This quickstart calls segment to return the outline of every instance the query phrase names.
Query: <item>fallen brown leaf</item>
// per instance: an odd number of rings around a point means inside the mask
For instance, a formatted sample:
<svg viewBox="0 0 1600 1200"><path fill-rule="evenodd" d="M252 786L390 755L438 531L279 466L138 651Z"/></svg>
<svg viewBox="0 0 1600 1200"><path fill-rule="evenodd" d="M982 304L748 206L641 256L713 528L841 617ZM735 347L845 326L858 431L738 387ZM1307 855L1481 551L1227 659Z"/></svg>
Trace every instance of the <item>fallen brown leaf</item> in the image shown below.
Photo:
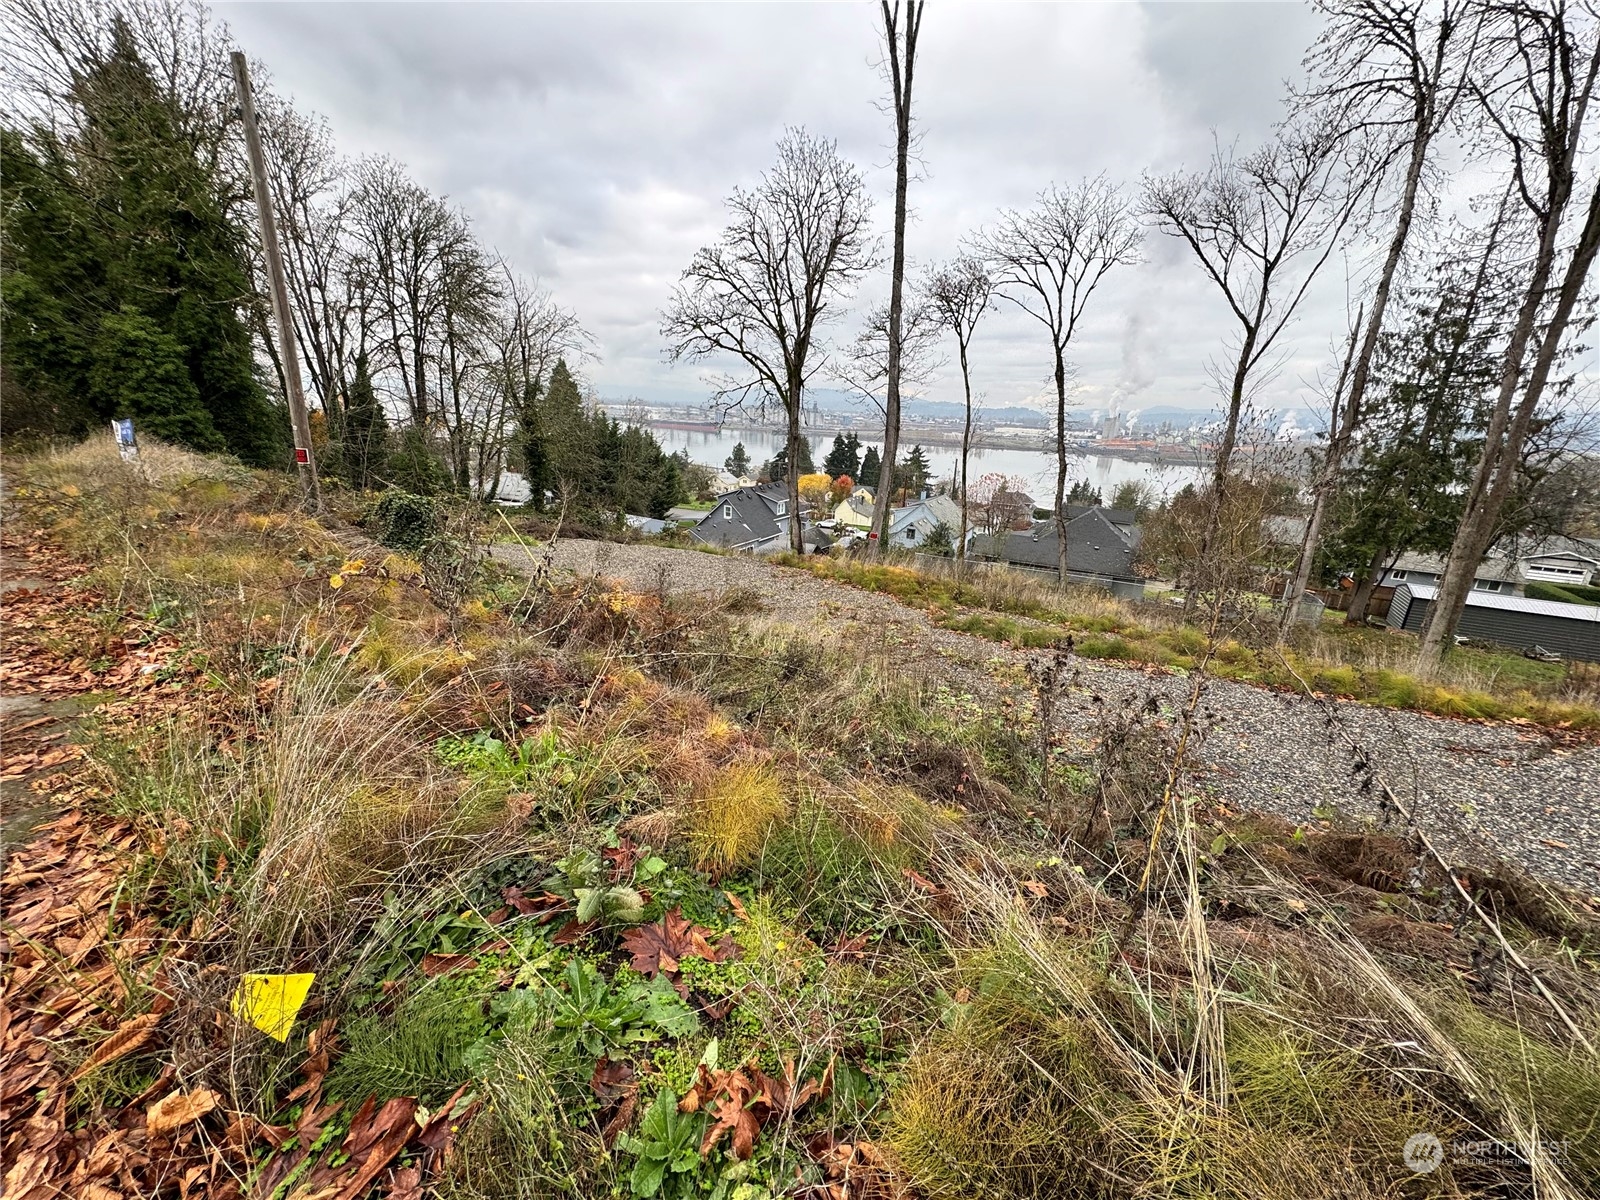
<svg viewBox="0 0 1600 1200"><path fill-rule="evenodd" d="M109 1037L97 1045L93 1051L66 1081L70 1084L77 1082L93 1070L118 1060L142 1047L153 1037L155 1029L162 1017L155 1013L146 1013L125 1022Z"/></svg>
<svg viewBox="0 0 1600 1200"><path fill-rule="evenodd" d="M150 1138L158 1137L196 1121L217 1108L220 1098L217 1093L209 1089L201 1088L191 1092L177 1091L152 1105L146 1114L146 1129Z"/></svg>

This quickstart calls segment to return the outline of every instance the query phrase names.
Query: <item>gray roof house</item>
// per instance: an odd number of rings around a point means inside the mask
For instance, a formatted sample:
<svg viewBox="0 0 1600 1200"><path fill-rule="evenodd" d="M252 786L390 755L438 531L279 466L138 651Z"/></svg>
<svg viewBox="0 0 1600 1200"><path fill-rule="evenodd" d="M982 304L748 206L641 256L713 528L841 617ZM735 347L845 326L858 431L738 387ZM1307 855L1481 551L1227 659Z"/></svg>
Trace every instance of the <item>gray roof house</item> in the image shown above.
<svg viewBox="0 0 1600 1200"><path fill-rule="evenodd" d="M1109 510L1090 508L1069 519L1067 529L1068 582L1109 588L1116 594L1132 598L1143 598L1144 581L1133 563L1140 538L1137 526L1130 526L1126 532L1108 517ZM1018 569L1054 575L1057 569L1057 535L1054 521L1041 521L1030 530L975 538L972 545L973 557L1005 562Z"/></svg>
<svg viewBox="0 0 1600 1200"><path fill-rule="evenodd" d="M1068 504L1064 506L1069 521L1090 512L1097 512L1127 537L1135 539L1134 543L1137 547L1138 527L1138 515L1131 510L1124 510L1101 506L1091 506Z"/></svg>
<svg viewBox="0 0 1600 1200"><path fill-rule="evenodd" d="M1444 557L1408 551L1400 554L1390 567L1385 570L1379 581L1380 586L1397 587L1406 583L1431 587L1436 586L1442 577L1446 565ZM1511 594L1515 591L1518 577L1515 563L1491 554L1479 566L1475 573L1474 590L1479 592Z"/></svg>
<svg viewBox="0 0 1600 1200"><path fill-rule="evenodd" d="M1474 591L1492 594L1513 594L1532 581L1584 585L1600 577L1600 541L1559 536L1515 544L1505 540L1493 547L1475 572ZM1444 572L1445 562L1441 556L1408 552L1400 555L1379 581L1382 586L1398 586L1405 583L1437 586Z"/></svg>
<svg viewBox="0 0 1600 1200"><path fill-rule="evenodd" d="M1481 639L1521 650L1537 645L1574 659L1600 663L1600 606L1554 602L1513 595L1476 591L1470 593L1456 632L1461 636ZM1436 597L1437 589L1429 584L1402 582L1396 589L1387 618L1389 628L1421 633Z"/></svg>
<svg viewBox="0 0 1600 1200"><path fill-rule="evenodd" d="M959 536L961 514L959 506L950 497L941 495L918 499L890 513L890 523L887 532L889 546L906 549L921 545L936 526L942 522L950 529L952 544Z"/></svg>
<svg viewBox="0 0 1600 1200"><path fill-rule="evenodd" d="M718 497L714 505L690 531L691 538L702 543L750 553L767 553L788 547L792 515L788 510L787 486L784 482L741 488Z"/></svg>

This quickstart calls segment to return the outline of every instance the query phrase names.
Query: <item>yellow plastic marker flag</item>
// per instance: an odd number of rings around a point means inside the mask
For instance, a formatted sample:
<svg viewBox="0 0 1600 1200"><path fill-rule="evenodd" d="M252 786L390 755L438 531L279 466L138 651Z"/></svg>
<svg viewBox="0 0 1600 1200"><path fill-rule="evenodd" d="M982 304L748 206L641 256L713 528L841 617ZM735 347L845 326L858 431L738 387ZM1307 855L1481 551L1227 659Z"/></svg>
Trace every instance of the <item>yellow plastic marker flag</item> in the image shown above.
<svg viewBox="0 0 1600 1200"><path fill-rule="evenodd" d="M231 1002L231 1010L236 1017L249 1022L281 1043L286 1041L295 1019L307 996L315 978L315 973L286 975L244 974Z"/></svg>

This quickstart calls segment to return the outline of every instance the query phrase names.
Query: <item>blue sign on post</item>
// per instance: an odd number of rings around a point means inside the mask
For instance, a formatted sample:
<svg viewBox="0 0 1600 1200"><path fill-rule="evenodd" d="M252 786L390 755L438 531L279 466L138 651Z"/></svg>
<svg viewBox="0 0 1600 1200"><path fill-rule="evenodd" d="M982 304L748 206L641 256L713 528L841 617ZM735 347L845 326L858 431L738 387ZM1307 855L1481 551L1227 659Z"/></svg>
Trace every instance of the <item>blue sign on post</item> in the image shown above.
<svg viewBox="0 0 1600 1200"><path fill-rule="evenodd" d="M138 459L138 450L132 418L119 418L111 421L115 440L121 457L125 461Z"/></svg>

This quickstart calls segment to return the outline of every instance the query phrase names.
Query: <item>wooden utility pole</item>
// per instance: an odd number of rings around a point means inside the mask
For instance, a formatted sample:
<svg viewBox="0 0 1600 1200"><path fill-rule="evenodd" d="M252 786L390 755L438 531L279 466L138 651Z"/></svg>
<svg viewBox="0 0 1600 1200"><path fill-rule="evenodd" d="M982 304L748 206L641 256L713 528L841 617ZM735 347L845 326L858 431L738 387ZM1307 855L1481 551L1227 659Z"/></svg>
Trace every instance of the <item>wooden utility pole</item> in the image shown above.
<svg viewBox="0 0 1600 1200"><path fill-rule="evenodd" d="M306 506L313 511L321 511L321 500L308 416L293 332L285 273L279 245L246 58L243 52L234 51L230 57L242 116L262 239L262 244L279 346L279 354L294 435L294 455L301 477Z"/></svg>

